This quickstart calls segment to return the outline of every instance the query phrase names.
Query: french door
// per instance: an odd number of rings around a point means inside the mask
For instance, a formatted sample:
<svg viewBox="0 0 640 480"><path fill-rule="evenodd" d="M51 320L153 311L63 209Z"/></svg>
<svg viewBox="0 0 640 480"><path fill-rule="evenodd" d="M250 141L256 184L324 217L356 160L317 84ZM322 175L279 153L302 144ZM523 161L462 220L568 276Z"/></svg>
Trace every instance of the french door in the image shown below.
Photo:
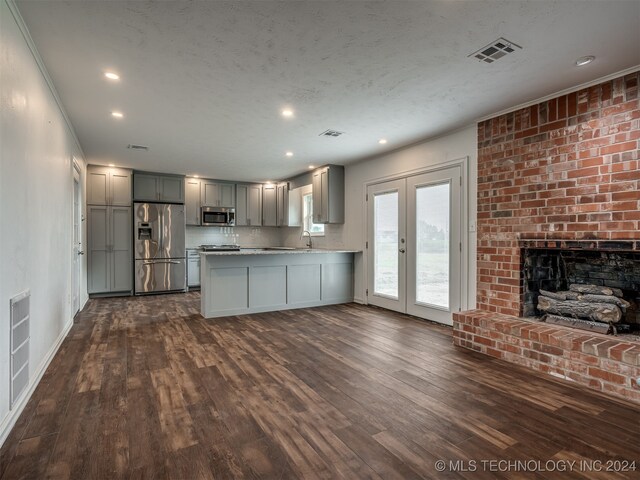
<svg viewBox="0 0 640 480"><path fill-rule="evenodd" d="M461 299L461 221L462 217L461 186L461 166L456 166L369 186L367 190L368 222L368 303L446 324L452 324L452 312L459 310Z"/></svg>

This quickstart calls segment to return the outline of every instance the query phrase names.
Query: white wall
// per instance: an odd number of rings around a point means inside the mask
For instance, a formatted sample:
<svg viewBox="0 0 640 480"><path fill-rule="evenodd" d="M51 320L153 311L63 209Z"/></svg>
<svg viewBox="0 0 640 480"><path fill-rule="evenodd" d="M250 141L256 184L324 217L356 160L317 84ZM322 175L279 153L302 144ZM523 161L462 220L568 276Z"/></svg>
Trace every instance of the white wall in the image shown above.
<svg viewBox="0 0 640 480"><path fill-rule="evenodd" d="M9 298L28 289L31 293L30 394L72 323L71 291L72 233L72 201L73 195L72 156L82 162L82 154L55 98L21 28L22 24L19 15L13 16L14 6L0 0L0 444L3 442L26 402L27 398L10 410L9 341ZM82 301L87 298L85 286ZM86 286L86 280L82 277L81 284ZM82 270L86 273L86 262Z"/></svg>
<svg viewBox="0 0 640 480"><path fill-rule="evenodd" d="M476 193L477 189L477 133L476 126L472 125L457 132L354 164L345 167L345 225L326 225L325 230L325 237L313 237L313 246L321 248L344 248L364 250L366 237L365 224L366 219L365 198L366 184L376 180L383 179L434 166L462 158L468 157L468 186L465 190L468 200L469 220L475 220L477 215ZM476 286L476 232L469 232L465 244L465 257L468 257L467 268L467 291L465 308L475 307ZM363 301L365 297L364 261L361 255L357 255L355 269L355 296L357 301ZM300 228L290 228L282 234L285 245L296 246L303 246L305 241L300 239Z"/></svg>

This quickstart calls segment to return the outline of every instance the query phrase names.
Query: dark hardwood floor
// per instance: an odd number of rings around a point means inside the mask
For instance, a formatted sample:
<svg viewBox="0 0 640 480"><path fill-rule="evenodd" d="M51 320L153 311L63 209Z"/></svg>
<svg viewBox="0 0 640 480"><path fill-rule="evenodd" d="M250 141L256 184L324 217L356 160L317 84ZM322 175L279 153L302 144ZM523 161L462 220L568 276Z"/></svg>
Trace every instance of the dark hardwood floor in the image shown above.
<svg viewBox="0 0 640 480"><path fill-rule="evenodd" d="M210 320L200 318L198 293L161 296L91 300L74 325L0 453L0 479L81 479L318 478L335 479L492 478L638 478L637 473L579 471L580 460L605 462L613 459L639 462L640 410L635 406L474 353L452 347L451 329L391 312L353 304ZM492 460L529 460L526 472L482 463ZM577 461L572 472L550 472L551 461ZM447 461L444 473L435 470L438 459ZM467 471L451 471L456 462Z"/></svg>

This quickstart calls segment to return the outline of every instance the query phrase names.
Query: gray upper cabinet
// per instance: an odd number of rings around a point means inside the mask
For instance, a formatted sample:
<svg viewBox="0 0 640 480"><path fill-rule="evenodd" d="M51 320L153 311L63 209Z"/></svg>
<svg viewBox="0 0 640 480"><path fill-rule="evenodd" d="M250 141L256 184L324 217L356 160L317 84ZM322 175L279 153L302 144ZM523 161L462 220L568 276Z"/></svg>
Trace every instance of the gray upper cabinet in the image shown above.
<svg viewBox="0 0 640 480"><path fill-rule="evenodd" d="M185 178L185 209L186 225L201 225L201 218L200 214L201 206L201 180L194 178Z"/></svg>
<svg viewBox="0 0 640 480"><path fill-rule="evenodd" d="M278 226L277 211L277 186L274 184L263 184L263 226Z"/></svg>
<svg viewBox="0 0 640 480"><path fill-rule="evenodd" d="M289 186L288 182L282 182L277 185L277 225L282 227L283 226L289 226Z"/></svg>
<svg viewBox="0 0 640 480"><path fill-rule="evenodd" d="M132 204L131 181L131 171L126 169L96 166L90 165L87 169L87 205L103 205L128 206Z"/></svg>
<svg viewBox="0 0 640 480"><path fill-rule="evenodd" d="M326 224L331 223L344 223L344 167L335 165L331 165L317 169L313 173L312 179L313 211L313 222Z"/></svg>
<svg viewBox="0 0 640 480"><path fill-rule="evenodd" d="M232 183L216 182L202 180L201 195L202 206L217 207L236 207L236 185Z"/></svg>
<svg viewBox="0 0 640 480"><path fill-rule="evenodd" d="M236 187L236 226L262 226L262 185L258 184L238 184Z"/></svg>
<svg viewBox="0 0 640 480"><path fill-rule="evenodd" d="M182 176L159 175L142 173L135 172L133 178L133 195L135 201L141 201L175 203L184 203L184 181Z"/></svg>
<svg viewBox="0 0 640 480"><path fill-rule="evenodd" d="M88 205L88 294L99 294L119 292L131 292L132 286L131 207Z"/></svg>

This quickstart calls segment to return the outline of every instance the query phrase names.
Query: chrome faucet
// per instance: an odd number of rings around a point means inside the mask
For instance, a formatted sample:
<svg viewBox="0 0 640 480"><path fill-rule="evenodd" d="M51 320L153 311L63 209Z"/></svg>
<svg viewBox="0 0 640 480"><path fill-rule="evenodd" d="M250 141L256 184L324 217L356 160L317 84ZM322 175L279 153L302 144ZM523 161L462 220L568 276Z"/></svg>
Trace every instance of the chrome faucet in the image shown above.
<svg viewBox="0 0 640 480"><path fill-rule="evenodd" d="M302 230L304 231L301 234L300 239L301 239L305 236L305 232L307 234L308 238L308 240L306 246L310 249L312 249L312 240L310 232L306 230Z"/></svg>

